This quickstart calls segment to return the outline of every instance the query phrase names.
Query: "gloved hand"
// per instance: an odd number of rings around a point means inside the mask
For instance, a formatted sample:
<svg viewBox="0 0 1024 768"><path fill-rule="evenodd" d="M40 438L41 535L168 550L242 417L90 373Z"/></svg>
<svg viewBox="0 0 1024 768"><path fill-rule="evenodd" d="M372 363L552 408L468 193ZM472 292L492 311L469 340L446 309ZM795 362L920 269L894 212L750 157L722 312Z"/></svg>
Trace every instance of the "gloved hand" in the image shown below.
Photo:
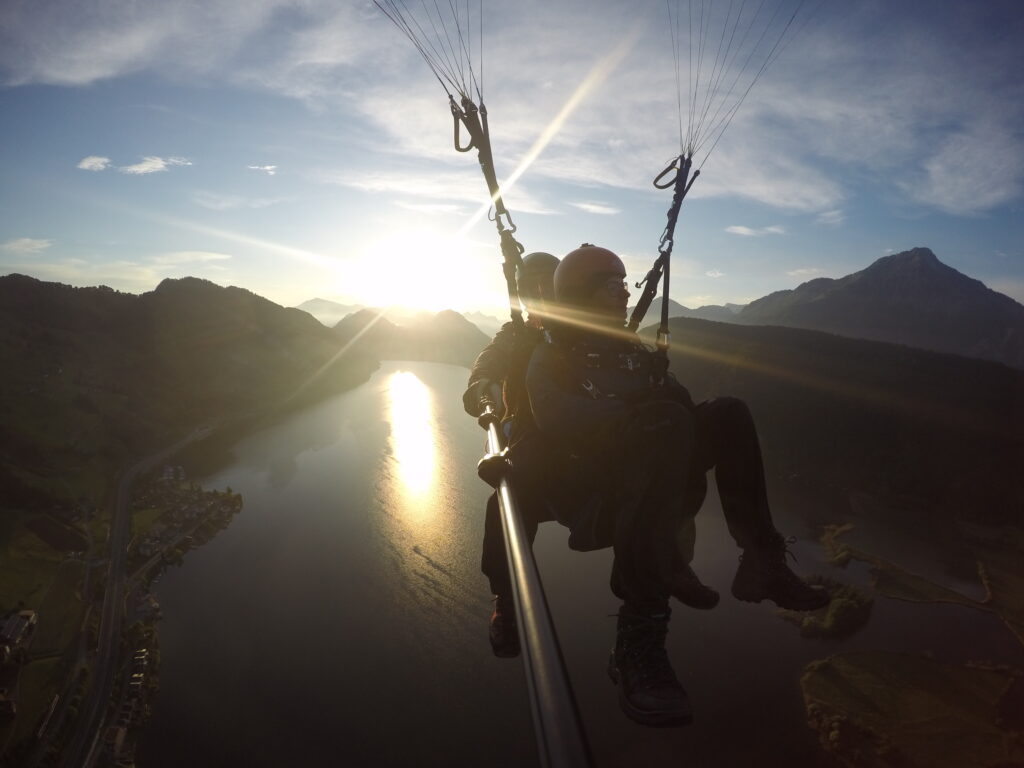
<svg viewBox="0 0 1024 768"><path fill-rule="evenodd" d="M479 417L483 411L486 404L491 404L499 420L504 416L504 406L501 384L487 379L481 379L469 387L463 395L464 410L473 417Z"/></svg>

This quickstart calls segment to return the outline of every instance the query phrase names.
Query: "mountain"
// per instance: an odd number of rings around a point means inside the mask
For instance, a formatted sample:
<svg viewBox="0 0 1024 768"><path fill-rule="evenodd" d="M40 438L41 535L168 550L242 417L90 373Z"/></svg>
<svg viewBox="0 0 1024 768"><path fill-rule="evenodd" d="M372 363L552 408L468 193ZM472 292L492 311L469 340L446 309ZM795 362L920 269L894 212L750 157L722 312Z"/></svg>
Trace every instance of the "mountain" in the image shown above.
<svg viewBox="0 0 1024 768"><path fill-rule="evenodd" d="M846 338L827 333L774 326L744 326L679 318L671 320L671 370L698 401L726 395L743 398L755 416L770 476L787 478L804 487L827 490L831 503L847 505L850 492L866 490L880 498L895 500L899 508L919 510L923 522L957 519L997 523L1024 524L1024 372L1000 364L880 342ZM643 332L653 337L654 324Z"/></svg>
<svg viewBox="0 0 1024 768"><path fill-rule="evenodd" d="M738 322L738 315L745 305L740 305L728 303L724 305L705 305L689 311L686 316L695 318L720 322L727 322L734 323Z"/></svg>
<svg viewBox="0 0 1024 768"><path fill-rule="evenodd" d="M469 312L464 314L464 317L478 327L481 331L489 336L493 336L508 319L507 315L504 321L493 316L480 312Z"/></svg>
<svg viewBox="0 0 1024 768"><path fill-rule="evenodd" d="M346 316L363 308L362 305L355 305L343 304L327 299L315 298L306 301L295 307L312 315L325 326L332 327Z"/></svg>
<svg viewBox="0 0 1024 768"><path fill-rule="evenodd" d="M1024 368L1024 306L942 263L929 248L918 248L881 258L863 270L839 279L819 278L802 284L795 289L776 292L748 304L736 317L743 324L777 325L818 330L848 336L889 342L1005 363L1018 368Z"/></svg>
<svg viewBox="0 0 1024 768"><path fill-rule="evenodd" d="M669 318L682 317L690 317L721 322L738 322L738 314L744 305L731 304L721 305L705 305L695 309L691 309L669 298ZM653 322L660 322L661 306L661 298L656 296L648 309L642 324ZM628 311L631 315L635 307L629 307Z"/></svg>
<svg viewBox="0 0 1024 768"><path fill-rule="evenodd" d="M660 322L662 300L660 295L654 298L648 308L641 325ZM669 298L669 317L686 317L690 316L691 310L681 304ZM628 307L627 316L631 316L636 307L636 305Z"/></svg>
<svg viewBox="0 0 1024 768"><path fill-rule="evenodd" d="M277 406L312 381L317 385L303 396L353 385L377 368L377 360L352 356L334 361L340 345L335 334L300 309L287 309L240 288L224 288L200 279L165 280L153 291L139 295L120 293L105 287L78 288L17 275L0 276L0 428L0 481L5 491L3 503L30 507L81 498L99 499L115 468L130 456L141 455L182 435L201 424L223 423Z"/></svg>
<svg viewBox="0 0 1024 768"><path fill-rule="evenodd" d="M481 330L460 314L448 309L431 316L424 314L416 324L398 325L392 322L379 310L364 309L345 318L335 326L334 331L341 342L355 351L382 359L425 360L470 366L477 355L490 340Z"/></svg>

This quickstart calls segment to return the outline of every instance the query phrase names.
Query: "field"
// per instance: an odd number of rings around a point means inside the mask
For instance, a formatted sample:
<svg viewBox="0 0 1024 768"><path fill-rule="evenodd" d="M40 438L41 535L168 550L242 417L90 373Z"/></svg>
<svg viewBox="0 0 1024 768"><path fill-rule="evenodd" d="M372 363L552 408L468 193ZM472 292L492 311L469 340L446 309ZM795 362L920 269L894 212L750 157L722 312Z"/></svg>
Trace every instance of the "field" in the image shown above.
<svg viewBox="0 0 1024 768"><path fill-rule="evenodd" d="M38 622L29 655L34 659L63 653L73 641L79 629L84 608L80 592L85 570L84 564L76 561L68 561L61 566L42 603L37 610Z"/></svg>
<svg viewBox="0 0 1024 768"><path fill-rule="evenodd" d="M4 563L0 571L0 615L20 607L34 609L40 605L56 576L63 558L63 554L47 544L24 525L24 519L19 513L3 512L0 516L0 562Z"/></svg>

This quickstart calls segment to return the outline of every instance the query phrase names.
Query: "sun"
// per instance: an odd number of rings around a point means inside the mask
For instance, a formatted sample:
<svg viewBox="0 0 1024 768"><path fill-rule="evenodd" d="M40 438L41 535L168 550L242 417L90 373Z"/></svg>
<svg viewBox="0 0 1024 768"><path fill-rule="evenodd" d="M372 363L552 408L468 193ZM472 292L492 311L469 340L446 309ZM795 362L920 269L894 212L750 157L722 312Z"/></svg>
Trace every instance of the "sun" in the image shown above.
<svg viewBox="0 0 1024 768"><path fill-rule="evenodd" d="M389 233L369 244L355 262L354 274L345 276L350 293L356 293L361 302L374 307L400 307L433 311L462 308L477 305L480 293L492 291L495 278L501 278L500 256L497 246L488 247L458 236L444 235L428 229L409 229ZM354 276L356 284L349 283Z"/></svg>

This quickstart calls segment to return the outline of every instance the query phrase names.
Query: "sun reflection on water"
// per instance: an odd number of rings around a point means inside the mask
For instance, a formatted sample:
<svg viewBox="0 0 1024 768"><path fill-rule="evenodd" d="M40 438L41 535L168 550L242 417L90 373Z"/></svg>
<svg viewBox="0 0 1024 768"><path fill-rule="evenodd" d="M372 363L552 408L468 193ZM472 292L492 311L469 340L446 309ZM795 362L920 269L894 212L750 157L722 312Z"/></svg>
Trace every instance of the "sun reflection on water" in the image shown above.
<svg viewBox="0 0 1024 768"><path fill-rule="evenodd" d="M408 504L417 504L421 510L435 482L437 460L434 438L434 421L430 391L416 375L407 371L399 371L391 375L387 385L392 454L397 464L397 475L401 485L402 494Z"/></svg>

